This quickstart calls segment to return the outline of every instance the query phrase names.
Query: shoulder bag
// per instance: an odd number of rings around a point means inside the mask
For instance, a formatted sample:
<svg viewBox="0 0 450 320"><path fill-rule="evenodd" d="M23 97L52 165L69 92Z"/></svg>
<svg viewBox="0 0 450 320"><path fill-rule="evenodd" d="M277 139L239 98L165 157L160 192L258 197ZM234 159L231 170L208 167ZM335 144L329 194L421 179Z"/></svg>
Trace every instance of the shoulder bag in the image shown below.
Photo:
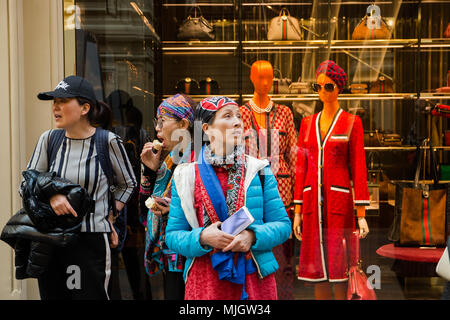
<svg viewBox="0 0 450 320"><path fill-rule="evenodd" d="M177 37L180 40L196 40L211 41L215 40L215 32L214 28L202 15L202 13L199 7L192 7L189 13L189 16L185 19L180 27L179 26ZM194 9L194 17L191 16L192 9ZM197 17L197 9L200 15Z"/></svg>
<svg viewBox="0 0 450 320"><path fill-rule="evenodd" d="M391 36L391 34L386 23L383 19L380 14L380 9L377 5L372 5L367 8L366 14L355 28L352 34L352 40L357 40L380 39L389 39Z"/></svg>
<svg viewBox="0 0 450 320"><path fill-rule="evenodd" d="M360 260L359 237L359 231L355 231L350 234L350 241L352 245L351 251L351 260L349 264L348 274L349 280L348 278L347 300L377 300L375 292L368 280L366 275L362 269L362 260ZM347 253L346 241L347 240L343 239L344 252Z"/></svg>
<svg viewBox="0 0 450 320"><path fill-rule="evenodd" d="M269 93L276 94L285 94L289 93L289 87L292 82L292 80L288 78L283 78L283 77L280 70L275 68L274 69L274 75L277 71L279 75L279 78L275 77L273 78L273 82L272 87Z"/></svg>
<svg viewBox="0 0 450 320"><path fill-rule="evenodd" d="M283 8L280 12L279 16L272 19L269 23L267 37L269 41L277 41L286 40L297 41L302 40L303 37L300 29L300 25L298 19L291 16L287 8Z"/></svg>

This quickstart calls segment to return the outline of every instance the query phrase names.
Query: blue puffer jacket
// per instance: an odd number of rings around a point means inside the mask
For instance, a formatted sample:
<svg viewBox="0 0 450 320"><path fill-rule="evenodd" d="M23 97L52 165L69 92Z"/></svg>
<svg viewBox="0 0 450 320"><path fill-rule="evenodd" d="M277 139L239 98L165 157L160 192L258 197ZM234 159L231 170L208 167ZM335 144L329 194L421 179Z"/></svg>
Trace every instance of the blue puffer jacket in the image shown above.
<svg viewBox="0 0 450 320"><path fill-rule="evenodd" d="M248 162L244 186L246 190L246 205L255 220L248 228L256 234L256 241L250 250L257 267L259 277L262 278L275 272L278 268L277 262L272 252L272 248L285 242L289 237L291 230L291 224L279 194L276 180L267 161L247 156ZM183 276L186 282L189 271L196 257L203 256L211 251L212 247L203 247L200 243L200 234L204 228L199 227L194 206L194 193L195 163L178 165L174 173L174 183L172 188L169 218L166 230L166 243L170 249L188 258L187 259ZM258 171L264 168L264 188L262 188Z"/></svg>

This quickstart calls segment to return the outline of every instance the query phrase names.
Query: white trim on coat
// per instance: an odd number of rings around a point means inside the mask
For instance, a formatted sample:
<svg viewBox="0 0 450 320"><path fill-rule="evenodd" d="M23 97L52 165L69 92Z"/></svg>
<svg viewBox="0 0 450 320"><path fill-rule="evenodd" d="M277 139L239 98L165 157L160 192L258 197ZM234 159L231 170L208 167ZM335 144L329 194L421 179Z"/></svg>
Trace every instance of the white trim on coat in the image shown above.
<svg viewBox="0 0 450 320"><path fill-rule="evenodd" d="M338 192L346 193L350 193L350 190L343 188L331 186L330 189L331 190Z"/></svg>
<svg viewBox="0 0 450 320"><path fill-rule="evenodd" d="M316 118L316 135L318 154L318 161L317 165L318 169L318 195L317 199L318 205L319 231L319 238L320 242L319 244L321 252L322 270L325 278L320 280L327 280L328 276L326 268L324 250L323 246L322 221L323 214L322 209L320 204L322 198L320 185L322 184L322 170L321 165L326 161L322 161L322 157L324 158L325 154L324 150L328 139L333 131L336 124L343 110L339 109L329 129L322 145L321 139L320 126L320 117L322 112L319 112Z"/></svg>

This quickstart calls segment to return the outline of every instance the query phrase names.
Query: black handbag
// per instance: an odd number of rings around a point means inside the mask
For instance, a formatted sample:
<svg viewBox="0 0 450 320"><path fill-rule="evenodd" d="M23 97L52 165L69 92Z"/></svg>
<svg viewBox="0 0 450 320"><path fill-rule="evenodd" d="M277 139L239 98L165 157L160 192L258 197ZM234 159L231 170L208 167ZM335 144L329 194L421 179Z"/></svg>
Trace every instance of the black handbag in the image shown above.
<svg viewBox="0 0 450 320"><path fill-rule="evenodd" d="M199 94L204 95L218 95L220 92L220 87L218 82L210 77L208 77L200 81L199 86Z"/></svg>
<svg viewBox="0 0 450 320"><path fill-rule="evenodd" d="M195 79L188 77L185 78L178 81L175 88L177 93L183 93L189 95L195 95L199 94L199 83Z"/></svg>
<svg viewBox="0 0 450 320"><path fill-rule="evenodd" d="M193 7L189 12L189 16L185 19L181 25L178 30L177 38L180 40L196 40L211 41L215 40L215 32L214 28L202 15L202 13L199 7ZM194 9L194 17L191 16L192 9ZM200 16L197 16L197 9L199 12Z"/></svg>

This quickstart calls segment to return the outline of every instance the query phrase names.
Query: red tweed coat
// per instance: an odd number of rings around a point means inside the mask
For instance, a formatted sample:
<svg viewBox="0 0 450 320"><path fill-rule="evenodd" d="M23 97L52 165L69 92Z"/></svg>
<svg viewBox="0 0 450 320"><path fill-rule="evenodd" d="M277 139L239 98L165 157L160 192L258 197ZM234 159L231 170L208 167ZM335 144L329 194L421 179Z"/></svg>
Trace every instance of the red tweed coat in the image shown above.
<svg viewBox="0 0 450 320"><path fill-rule="evenodd" d="M346 281L347 255L343 248L343 238L349 243L348 236L355 228L355 220L354 205L369 205L369 194L367 184L367 177L362 123L360 118L339 109L336 114L325 138L321 141L319 124L321 112L303 119L301 124L297 154L296 181L294 203L302 204L302 212L303 216L301 250L299 265L298 278L302 280L317 282L326 280L333 282ZM353 181L353 191L351 186L350 176Z"/></svg>
<svg viewBox="0 0 450 320"><path fill-rule="evenodd" d="M271 128L270 137L270 143L267 138L266 129L260 129L256 121L253 117L253 113L249 104L244 104L240 109L244 126L244 135L246 147L246 153L260 159L268 158L271 164L272 171L276 178L280 195L286 208L290 207L292 204L294 190L296 153L296 135L292 111L285 105L275 104L266 119L269 121L269 127Z"/></svg>

